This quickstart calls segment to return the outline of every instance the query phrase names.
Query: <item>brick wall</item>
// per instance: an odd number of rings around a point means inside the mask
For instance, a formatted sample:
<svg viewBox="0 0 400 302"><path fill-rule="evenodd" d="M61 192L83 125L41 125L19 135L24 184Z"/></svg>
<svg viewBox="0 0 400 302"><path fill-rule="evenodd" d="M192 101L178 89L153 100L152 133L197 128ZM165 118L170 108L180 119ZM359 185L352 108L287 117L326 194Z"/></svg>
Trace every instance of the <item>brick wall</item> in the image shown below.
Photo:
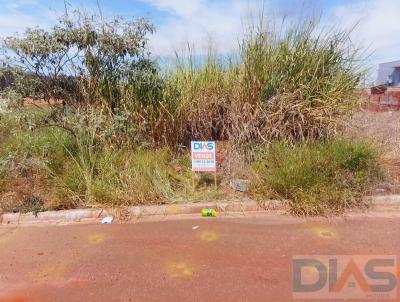
<svg viewBox="0 0 400 302"><path fill-rule="evenodd" d="M368 110L373 111L400 111L400 88L392 88L383 86L374 87L369 89L364 89L361 93L362 96L368 100L369 100L368 104L364 105L363 107Z"/></svg>

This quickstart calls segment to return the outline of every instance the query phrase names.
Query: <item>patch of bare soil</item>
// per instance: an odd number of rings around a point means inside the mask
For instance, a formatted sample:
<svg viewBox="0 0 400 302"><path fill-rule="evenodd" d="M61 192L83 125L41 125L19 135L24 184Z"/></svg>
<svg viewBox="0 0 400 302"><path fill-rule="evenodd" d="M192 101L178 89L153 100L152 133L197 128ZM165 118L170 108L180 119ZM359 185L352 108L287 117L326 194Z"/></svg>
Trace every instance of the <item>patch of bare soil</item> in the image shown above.
<svg viewBox="0 0 400 302"><path fill-rule="evenodd" d="M381 161L382 167L385 173L385 180L378 184L376 188L373 188L373 194L400 194L400 112L380 112L360 111L355 114L345 130L345 136L356 139L364 139L378 146L382 153L381 156Z"/></svg>
<svg viewBox="0 0 400 302"><path fill-rule="evenodd" d="M3 190L0 190L0 211L9 212L34 212L36 213L45 209L45 207L42 199L34 194L33 183L31 179L27 178L18 178L20 179L5 180L1 180L0 182L3 186L2 185Z"/></svg>

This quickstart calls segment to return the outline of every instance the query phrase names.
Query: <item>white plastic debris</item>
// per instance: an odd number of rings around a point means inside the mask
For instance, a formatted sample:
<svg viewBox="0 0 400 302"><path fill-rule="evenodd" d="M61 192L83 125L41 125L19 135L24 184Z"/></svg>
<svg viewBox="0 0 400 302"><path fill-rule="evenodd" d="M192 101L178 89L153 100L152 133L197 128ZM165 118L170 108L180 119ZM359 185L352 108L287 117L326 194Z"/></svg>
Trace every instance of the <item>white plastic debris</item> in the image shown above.
<svg viewBox="0 0 400 302"><path fill-rule="evenodd" d="M111 224L113 222L113 218L112 216L108 216L108 217L103 218L101 222L103 224Z"/></svg>
<svg viewBox="0 0 400 302"><path fill-rule="evenodd" d="M195 226L193 226L192 229L195 230L199 228L199 226L197 225Z"/></svg>

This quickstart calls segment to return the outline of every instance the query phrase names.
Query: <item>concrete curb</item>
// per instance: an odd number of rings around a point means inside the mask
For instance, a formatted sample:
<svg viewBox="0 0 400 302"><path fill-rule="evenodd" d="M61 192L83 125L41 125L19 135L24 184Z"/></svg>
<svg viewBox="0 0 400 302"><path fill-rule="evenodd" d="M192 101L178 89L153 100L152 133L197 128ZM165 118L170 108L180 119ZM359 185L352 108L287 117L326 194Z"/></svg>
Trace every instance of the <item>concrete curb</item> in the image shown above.
<svg viewBox="0 0 400 302"><path fill-rule="evenodd" d="M55 211L39 212L36 217L33 213L8 213L0 214L0 225L28 225L45 223L56 224L67 224L80 222L84 222L88 223L101 221L104 217L111 216L117 221L124 222L136 221L142 218L151 217L161 217L179 215L200 214L202 208L211 208L215 209L222 215L226 215L230 213L240 213L279 210L283 210L284 206L282 202L276 201L270 201L264 205L261 205L256 202L214 202L186 204L161 205L147 206L140 206L110 209L112 208L103 209L99 208L93 209L82 209Z"/></svg>
<svg viewBox="0 0 400 302"><path fill-rule="evenodd" d="M200 215L201 209L206 208L212 208L217 210L221 216L228 216L237 213L274 212L282 214L286 209L284 202L274 200L266 202L262 205L254 201L238 202L210 202L187 204L157 205L149 206L140 206L121 208L107 208L83 209L40 212L36 216L32 213L20 214L22 213L8 213L0 214L0 225L23 225L46 224L56 224L89 223L100 222L104 217L111 216L118 222L133 222L145 218L157 218L194 214ZM365 197L366 201L371 204L369 210L362 212L366 214L372 213L374 214L386 213L381 216L391 216L395 217L400 216L400 195L387 195L383 196L371 196ZM357 215L358 210L350 213L346 213L345 216L350 216Z"/></svg>

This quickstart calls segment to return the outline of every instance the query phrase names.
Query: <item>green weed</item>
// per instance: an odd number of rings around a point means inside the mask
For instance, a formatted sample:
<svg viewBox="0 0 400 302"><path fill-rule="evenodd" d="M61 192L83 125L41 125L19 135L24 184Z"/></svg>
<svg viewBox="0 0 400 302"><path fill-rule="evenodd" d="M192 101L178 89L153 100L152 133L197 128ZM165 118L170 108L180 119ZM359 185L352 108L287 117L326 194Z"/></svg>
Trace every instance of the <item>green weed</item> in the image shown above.
<svg viewBox="0 0 400 302"><path fill-rule="evenodd" d="M380 173L377 163L377 152L372 146L364 142L357 142L339 139L325 142L313 142L292 146L286 144L278 143L271 145L263 158L256 163L255 168L254 192L268 198L276 198L288 200L292 213L299 215L316 215L341 212L347 208L362 205L361 197L369 190L372 183L378 179Z"/></svg>

